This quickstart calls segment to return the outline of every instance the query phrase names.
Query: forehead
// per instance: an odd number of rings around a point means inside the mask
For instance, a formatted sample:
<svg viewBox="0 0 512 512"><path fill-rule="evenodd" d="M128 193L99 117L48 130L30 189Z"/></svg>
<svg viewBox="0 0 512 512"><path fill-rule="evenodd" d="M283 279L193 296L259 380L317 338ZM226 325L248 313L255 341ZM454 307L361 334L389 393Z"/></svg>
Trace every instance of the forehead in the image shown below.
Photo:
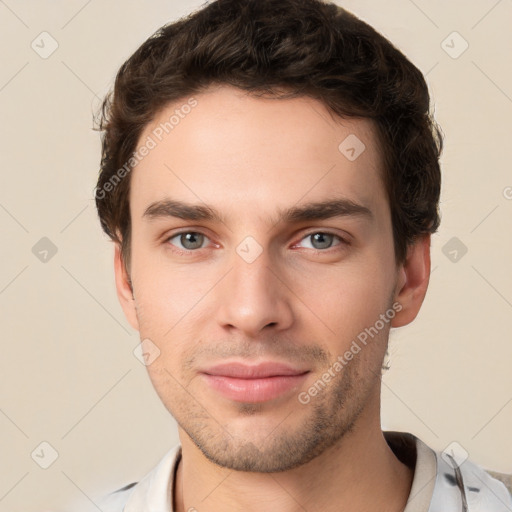
<svg viewBox="0 0 512 512"><path fill-rule="evenodd" d="M310 202L335 197L341 197L369 206L374 210L385 209L380 150L372 120L333 117L319 101L309 97L283 99L255 97L231 86L220 86L166 106L144 130L139 140L137 151L142 156L132 172L130 199L132 215L140 217L147 205L170 196L191 203L203 202L239 220L268 213L269 218L276 211L301 202ZM141 152L144 146L150 149Z"/></svg>

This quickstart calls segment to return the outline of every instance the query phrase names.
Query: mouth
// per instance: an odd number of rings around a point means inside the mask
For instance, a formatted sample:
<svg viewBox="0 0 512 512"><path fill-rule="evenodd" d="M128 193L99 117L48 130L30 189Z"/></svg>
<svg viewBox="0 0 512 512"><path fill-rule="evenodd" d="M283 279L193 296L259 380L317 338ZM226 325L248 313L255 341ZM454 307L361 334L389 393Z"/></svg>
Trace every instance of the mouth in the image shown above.
<svg viewBox="0 0 512 512"><path fill-rule="evenodd" d="M256 365L250 365L238 363L224 363L203 370L199 372L211 389L229 399L237 402L258 403L269 401L296 390L302 383L310 371L275 362L264 362Z"/></svg>

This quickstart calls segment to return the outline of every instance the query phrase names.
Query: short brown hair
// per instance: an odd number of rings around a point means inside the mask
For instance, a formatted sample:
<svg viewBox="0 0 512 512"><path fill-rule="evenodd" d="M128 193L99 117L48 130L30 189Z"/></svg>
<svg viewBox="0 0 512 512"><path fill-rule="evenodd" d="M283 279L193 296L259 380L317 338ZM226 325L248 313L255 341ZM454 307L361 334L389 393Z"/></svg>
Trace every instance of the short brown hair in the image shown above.
<svg viewBox="0 0 512 512"><path fill-rule="evenodd" d="M441 181L439 159L443 143L441 131L430 114L430 100L427 85L421 72L395 47L369 25L335 4L314 0L216 0L186 17L164 26L143 43L118 71L113 89L103 100L98 128L103 132L101 168L96 190L96 203L103 230L120 245L125 263L129 266L131 221L129 207L130 173L125 171L143 130L166 105L201 92L213 84L229 84L256 95L268 95L280 98L307 96L317 99L332 113L342 117L360 117L372 119L375 123L383 154L384 174L383 179L390 207L396 264L404 263L408 247L418 236L436 232L440 222L438 207Z"/></svg>

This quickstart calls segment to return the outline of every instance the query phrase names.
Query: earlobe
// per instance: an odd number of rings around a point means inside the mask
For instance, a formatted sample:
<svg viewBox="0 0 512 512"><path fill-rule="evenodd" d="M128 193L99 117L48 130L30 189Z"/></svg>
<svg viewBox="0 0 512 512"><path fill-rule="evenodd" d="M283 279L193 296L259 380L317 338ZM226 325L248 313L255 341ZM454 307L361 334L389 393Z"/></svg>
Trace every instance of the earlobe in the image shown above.
<svg viewBox="0 0 512 512"><path fill-rule="evenodd" d="M117 295L123 310L128 321L133 328L138 331L139 329L138 321L136 313L136 303L133 295L132 284L124 262L122 256L119 244L115 243L114 260L114 270Z"/></svg>
<svg viewBox="0 0 512 512"><path fill-rule="evenodd" d="M431 260L430 259L430 234L419 237L413 244L408 247L406 261L400 266L397 280L397 284L395 292L395 301L399 303L402 308L396 315L391 323L391 327L400 327L408 324L414 320L419 312L427 291L430 275Z"/></svg>

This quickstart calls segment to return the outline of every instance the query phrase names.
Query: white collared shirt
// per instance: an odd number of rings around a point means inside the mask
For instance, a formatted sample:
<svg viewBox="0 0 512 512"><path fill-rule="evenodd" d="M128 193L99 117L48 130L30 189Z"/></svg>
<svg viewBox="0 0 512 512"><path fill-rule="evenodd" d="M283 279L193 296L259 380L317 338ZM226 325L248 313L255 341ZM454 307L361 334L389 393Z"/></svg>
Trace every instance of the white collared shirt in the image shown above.
<svg viewBox="0 0 512 512"><path fill-rule="evenodd" d="M409 433L384 431L383 433L389 445L400 460L414 468L414 476L410 493L404 512L512 512L512 497L503 483L492 477L479 466L467 459L458 466L454 460L452 464L440 452L436 452L415 436ZM165 454L157 466L138 482L127 486L104 497L98 505L103 512L173 512L173 492L176 468L181 457L181 445L178 444Z"/></svg>

